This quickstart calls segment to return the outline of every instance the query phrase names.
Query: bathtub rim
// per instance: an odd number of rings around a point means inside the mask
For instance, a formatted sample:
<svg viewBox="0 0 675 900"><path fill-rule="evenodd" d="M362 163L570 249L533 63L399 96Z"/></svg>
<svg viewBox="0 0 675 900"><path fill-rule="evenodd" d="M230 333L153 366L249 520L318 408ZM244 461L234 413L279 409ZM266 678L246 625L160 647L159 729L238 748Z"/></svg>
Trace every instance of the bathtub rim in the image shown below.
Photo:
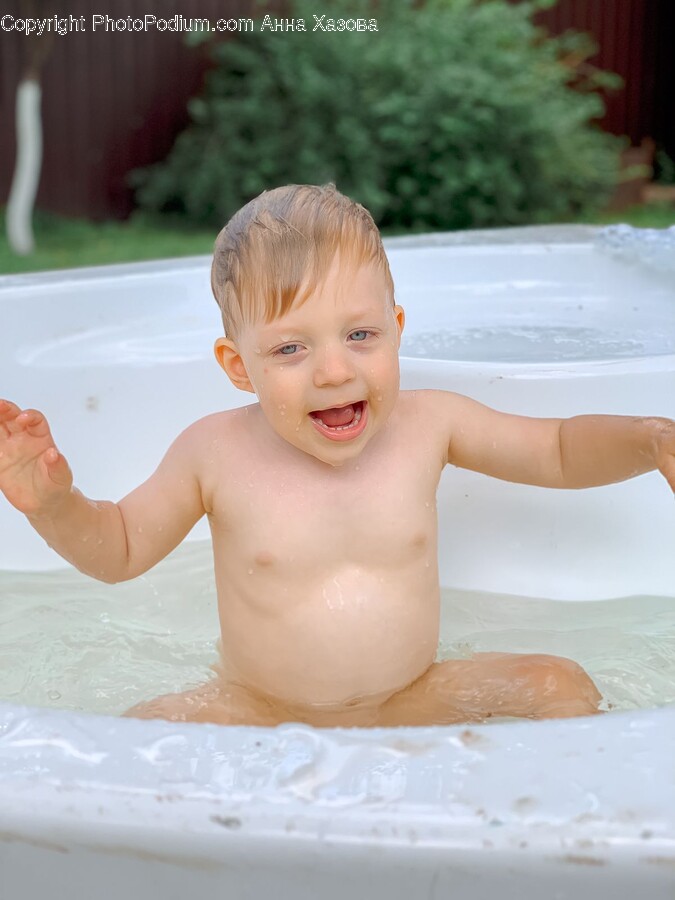
<svg viewBox="0 0 675 900"><path fill-rule="evenodd" d="M595 249L595 238L606 226L564 224L515 227L388 237L383 239L385 249L422 249L449 248L459 251L491 249L508 254L515 245L523 252L541 252L542 247L553 251L583 250L591 254ZM675 353L601 360L542 362L432 359L408 356L401 352L398 357L412 372L424 374L433 367L441 366L459 374L511 379L578 377L651 373L675 370ZM39 286L79 285L111 279L153 277L170 272L175 273L206 269L210 265L211 255L197 255L156 260L44 271L0 276L0 304L5 290L29 291Z"/></svg>
<svg viewBox="0 0 675 900"><path fill-rule="evenodd" d="M234 727L136 720L16 706L0 703L0 832L11 825L16 840L28 840L59 825L54 843L102 845L113 829L134 835L134 843L155 846L169 834L187 830L192 840L213 840L219 857L260 839L292 846L310 839L384 847L414 852L416 848L470 851L501 850L512 854L524 850L550 861L571 853L594 865L628 853L640 854L638 861L671 860L675 847L675 779L671 768L675 752L675 707L573 719L425 728L371 729L315 729L295 722L272 728ZM423 802L394 798L363 797L352 771L365 775L382 766L382 753L396 763L398 779L405 784L422 776L429 751L457 789ZM218 773L225 760L232 766L267 766L268 784L262 789L228 789L218 785ZM6 750L15 731L18 745L35 747L35 763L13 770ZM315 746L317 765L286 766L294 750ZM177 779L175 769L185 768L185 747L194 752L200 779ZM337 787L333 799L312 798L312 785L321 782ZM161 759L149 762L140 757L144 747L162 745ZM124 751L111 754L110 745L117 742ZM113 757L91 764L97 753ZM141 750L130 762L127 750ZM499 769L509 777L494 778Z"/></svg>
<svg viewBox="0 0 675 900"><path fill-rule="evenodd" d="M374 807L347 801L343 807L303 801L280 784L260 794L239 795L236 804L250 815L251 823L238 834L204 818L204 811L231 807L236 794L223 789L203 795L195 785L178 790L157 764L142 774L130 765L125 782L106 780L105 761L92 772L86 761L91 752L110 753L107 742L116 735L125 749L138 743L173 735L206 751L245 755L253 733L270 735L271 746L279 746L288 734L319 735L327 759L346 741L358 746L370 746L395 734L408 746L398 760L403 777L411 773L431 741L445 742L445 766L471 765L489 772L493 754L480 751L460 737L465 733L500 740L502 748L532 755L539 767L524 776L506 778L498 803L503 806L517 802L518 794L529 791L535 774L543 788L552 787L566 758L576 754L578 780L589 785L618 765L636 769L635 758L652 735L661 744L656 749L656 776L640 789L641 803L659 820L649 826L651 838L640 837L648 817L637 813L633 819L617 816L622 797L605 801L587 821L559 814L555 802L547 807L548 824L539 831L540 844L562 846L588 833L594 841L612 825L619 850L629 842L648 851L649 841L670 839L669 854L673 854L675 827L675 782L670 765L675 755L675 708L631 711L585 719L408 729L314 729L290 723L273 730L151 722L1 703L0 708L0 821L28 821L37 826L47 812L54 820L70 822L74 833L85 833L101 824L97 801L103 799L118 823L140 830L171 830L179 821L178 809L191 828L247 840L269 834L281 839L289 836L288 817L304 817L307 830L290 834L313 838L326 836L326 815L342 823L348 836L353 823L419 821L416 841L403 839L401 846L411 847L439 839L443 846L483 848L486 840L507 848L523 833L532 837L531 821L496 821L475 808L471 817L457 817L441 799L421 813L414 802L386 802ZM416 247L500 247L540 245L590 248L601 227L562 225L384 238L385 249ZM401 357L420 372L439 363L468 371L494 371L504 377L541 377L542 372L588 375L631 373L673 368L675 355L618 361L570 364L452 362ZM205 267L211 257L205 256L0 276L0 290L96 280L101 278L147 275ZM32 765L13 766L10 748L21 743L35 749ZM624 728L642 737L642 748L616 741ZM172 814L157 817L158 800L171 801ZM603 755L592 758L586 755L590 744L606 745ZM63 761L71 755L76 775L64 778ZM13 730L18 724L31 733L14 744ZM168 765L178 761L169 744L165 751ZM433 831L441 822L446 830L441 838ZM473 829L468 837L464 834L468 823ZM108 764L120 763L113 755ZM382 842L371 835L371 844Z"/></svg>
<svg viewBox="0 0 675 900"><path fill-rule="evenodd" d="M606 226L563 224L554 225L524 226L384 237L383 242L385 249L436 247L481 247L494 246L503 248L515 245L565 245L582 248L592 245L595 237ZM4 275L0 275L0 290L6 288L29 288L35 285L68 281L87 281L102 277L155 274L167 270L199 268L211 262L212 254L205 254L126 263L120 263Z"/></svg>

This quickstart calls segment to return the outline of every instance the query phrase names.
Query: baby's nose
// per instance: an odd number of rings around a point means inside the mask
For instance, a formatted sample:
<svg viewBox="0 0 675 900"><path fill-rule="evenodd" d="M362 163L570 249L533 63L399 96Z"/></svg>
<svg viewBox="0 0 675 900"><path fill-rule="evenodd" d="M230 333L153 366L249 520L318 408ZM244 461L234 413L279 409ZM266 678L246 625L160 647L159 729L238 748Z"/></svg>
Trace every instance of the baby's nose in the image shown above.
<svg viewBox="0 0 675 900"><path fill-rule="evenodd" d="M354 367L345 348L332 346L324 348L318 355L315 371L315 380L317 384L330 383L341 383L354 377Z"/></svg>

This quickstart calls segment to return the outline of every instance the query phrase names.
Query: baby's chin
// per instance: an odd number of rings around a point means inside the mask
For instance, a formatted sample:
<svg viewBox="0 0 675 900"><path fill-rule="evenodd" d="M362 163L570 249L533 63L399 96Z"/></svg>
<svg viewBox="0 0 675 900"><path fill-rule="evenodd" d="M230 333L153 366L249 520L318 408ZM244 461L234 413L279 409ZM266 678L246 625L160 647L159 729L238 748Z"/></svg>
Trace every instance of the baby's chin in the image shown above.
<svg viewBox="0 0 675 900"><path fill-rule="evenodd" d="M294 440L276 432L287 442L308 456L331 468L342 468L359 459L362 454L372 435L369 435L367 440L351 446L345 443L333 444L323 447L319 445Z"/></svg>
<svg viewBox="0 0 675 900"><path fill-rule="evenodd" d="M324 450L310 447L300 447L307 455L332 468L341 468L359 458L364 450L365 444L361 444L358 448L347 448L343 445L337 449L329 448Z"/></svg>

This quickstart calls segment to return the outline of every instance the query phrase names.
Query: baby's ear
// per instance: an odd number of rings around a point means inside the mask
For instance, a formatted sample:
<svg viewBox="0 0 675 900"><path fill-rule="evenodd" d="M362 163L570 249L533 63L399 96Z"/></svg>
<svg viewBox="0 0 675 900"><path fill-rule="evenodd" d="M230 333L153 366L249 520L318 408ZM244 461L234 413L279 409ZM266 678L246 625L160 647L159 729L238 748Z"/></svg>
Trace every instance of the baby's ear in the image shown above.
<svg viewBox="0 0 675 900"><path fill-rule="evenodd" d="M399 344L400 346L400 339L404 328L405 322L405 313L403 307L399 305L395 305L394 309L394 313L398 330Z"/></svg>
<svg viewBox="0 0 675 900"><path fill-rule="evenodd" d="M250 380L240 353L235 343L227 338L221 337L216 340L214 346L214 353L219 365L220 365L232 382L238 389L253 393L257 393Z"/></svg>

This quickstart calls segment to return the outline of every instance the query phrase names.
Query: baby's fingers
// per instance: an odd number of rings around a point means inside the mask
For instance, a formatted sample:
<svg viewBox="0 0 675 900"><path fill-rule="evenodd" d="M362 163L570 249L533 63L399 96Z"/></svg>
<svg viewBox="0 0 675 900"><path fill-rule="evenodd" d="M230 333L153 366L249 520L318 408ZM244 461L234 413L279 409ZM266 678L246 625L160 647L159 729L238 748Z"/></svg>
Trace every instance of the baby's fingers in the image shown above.
<svg viewBox="0 0 675 900"><path fill-rule="evenodd" d="M31 409L26 409L19 413L8 425L13 434L23 430L36 437L45 437L50 434L49 427L46 419L42 413L37 410Z"/></svg>
<svg viewBox="0 0 675 900"><path fill-rule="evenodd" d="M64 456L54 447L50 447L40 456L40 463L43 468L44 475L50 481L60 486L70 486L72 483L72 472Z"/></svg>
<svg viewBox="0 0 675 900"><path fill-rule="evenodd" d="M10 401L0 399L0 436L9 436L16 428L14 424L17 417L21 412L21 409L15 404Z"/></svg>
<svg viewBox="0 0 675 900"><path fill-rule="evenodd" d="M43 414L34 409L21 410L18 406L10 401L0 400L0 425L3 429L5 437L22 432L27 431L31 436L42 437L49 435L49 427Z"/></svg>

